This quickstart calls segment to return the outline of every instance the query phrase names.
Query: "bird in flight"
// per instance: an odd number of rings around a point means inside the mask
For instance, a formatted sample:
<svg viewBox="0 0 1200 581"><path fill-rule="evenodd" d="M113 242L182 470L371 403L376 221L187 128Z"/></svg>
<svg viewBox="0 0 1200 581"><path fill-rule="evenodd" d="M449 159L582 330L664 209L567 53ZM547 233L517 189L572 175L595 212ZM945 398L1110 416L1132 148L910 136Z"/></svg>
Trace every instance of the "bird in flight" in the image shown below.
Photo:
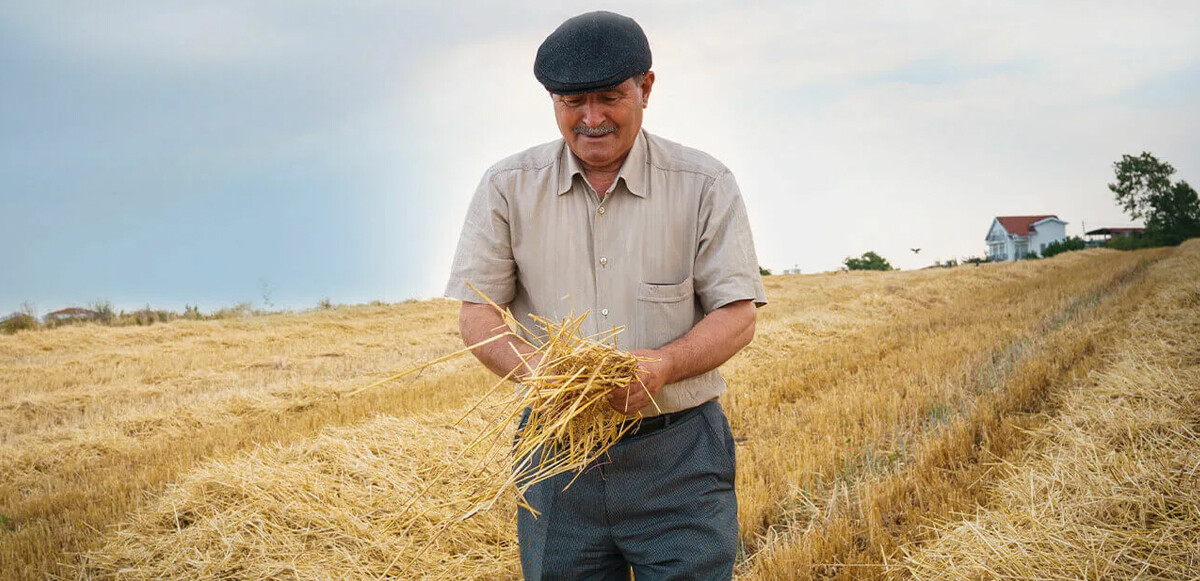
<svg viewBox="0 0 1200 581"><path fill-rule="evenodd" d="M919 248L910 248L911 251L915 254L919 253L921 249Z"/></svg>

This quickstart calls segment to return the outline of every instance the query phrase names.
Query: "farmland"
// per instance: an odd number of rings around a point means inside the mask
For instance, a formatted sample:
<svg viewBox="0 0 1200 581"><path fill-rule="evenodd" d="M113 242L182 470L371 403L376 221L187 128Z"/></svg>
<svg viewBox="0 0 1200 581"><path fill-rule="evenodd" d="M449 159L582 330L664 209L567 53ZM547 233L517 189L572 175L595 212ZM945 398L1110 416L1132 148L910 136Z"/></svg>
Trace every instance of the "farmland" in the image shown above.
<svg viewBox="0 0 1200 581"><path fill-rule="evenodd" d="M1119 574L1136 560L1151 578L1170 578L1200 562L1198 550L1178 539L1194 538L1200 515L1196 490L1200 417L1200 240L1179 247L1128 252L1094 249L1036 261L886 273L859 272L765 278L770 305L760 311L755 342L723 367L730 389L722 399L737 441L741 553L737 574L743 579L987 577L999 570L1019 579L1027 565L1073 578ZM439 300L210 321L179 321L146 327L76 326L0 337L0 557L4 578L372 579L389 575L417 578L517 579L513 502L474 516L431 544L429 540L469 473L470 457L454 458L478 426L477 418L449 427L493 380L472 358L459 358L408 380L353 393L395 371L458 349L457 304ZM1108 456L1087 456L1113 440L1112 425L1121 425L1132 444L1113 448L1130 471L1116 507L1088 516L1113 491L1098 493ZM1144 533L1110 545L1095 540L1098 522L1134 518ZM418 491L423 517L402 536L394 525ZM1150 457L1166 468L1138 472ZM1095 569L1074 570L1082 558Z"/></svg>

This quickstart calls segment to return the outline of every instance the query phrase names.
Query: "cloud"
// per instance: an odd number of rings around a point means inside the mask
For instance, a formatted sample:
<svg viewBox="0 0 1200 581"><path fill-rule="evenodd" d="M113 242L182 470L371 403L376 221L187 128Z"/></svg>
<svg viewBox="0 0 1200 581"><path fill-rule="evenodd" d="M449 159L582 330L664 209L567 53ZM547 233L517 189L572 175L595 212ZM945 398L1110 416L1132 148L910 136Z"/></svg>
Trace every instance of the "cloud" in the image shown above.
<svg viewBox="0 0 1200 581"><path fill-rule="evenodd" d="M29 275L0 280L0 312L26 299L93 300L105 265L120 269L132 252L173 253L207 265L208 295L219 304L253 297L265 264L280 264L270 284L304 304L337 292L368 299L440 294L468 199L484 169L507 154L558 137L547 98L530 73L537 44L565 18L593 8L586 3L319 2L260 2L37 2L0 5L0 171L0 212L30 217L0 234L0 245L20 249L18 263ZM746 198L762 263L776 268L835 269L845 256L875 249L903 268L984 251L983 233L994 214L1057 213L1072 225L1126 222L1104 187L1120 154L1149 150L1174 163L1183 178L1200 183L1200 112L1189 97L1200 84L1200 12L1189 2L983 2L650 3L621 1L609 6L638 19L650 37L658 79L646 120L648 130L714 154L734 170ZM115 276L108 286L142 304L167 294L160 280L122 286ZM211 202L234 203L241 194L255 196L251 215L222 216ZM165 253L153 259L163 279L188 280ZM81 249L92 266L73 270L70 257L52 274L42 267ZM120 207L106 228L88 217ZM171 230L160 225L185 218L201 223ZM329 238L312 239L323 219L331 223ZM218 254L240 246L254 249L223 260ZM226 232L224 240L201 242L209 231Z"/></svg>
<svg viewBox="0 0 1200 581"><path fill-rule="evenodd" d="M122 2L99 4L91 2L47 2L10 5L4 12L4 19L24 37L33 41L43 50L69 59L87 59L104 65L125 67L258 66L284 60L296 49L301 39L272 21L265 10L254 10L249 3L202 2L182 4L170 4L154 2ZM275 2L275 9L285 8Z"/></svg>

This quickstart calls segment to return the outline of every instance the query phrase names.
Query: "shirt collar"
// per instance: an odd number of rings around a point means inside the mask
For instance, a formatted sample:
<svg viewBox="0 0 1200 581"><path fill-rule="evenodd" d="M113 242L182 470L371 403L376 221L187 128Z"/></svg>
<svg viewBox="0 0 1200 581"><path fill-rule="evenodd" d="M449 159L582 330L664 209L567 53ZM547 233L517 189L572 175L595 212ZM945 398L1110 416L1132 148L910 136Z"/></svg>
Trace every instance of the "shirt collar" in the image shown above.
<svg viewBox="0 0 1200 581"><path fill-rule="evenodd" d="M648 166L648 146L644 130L639 130L638 134L632 147L618 174L615 184L623 180L627 189L635 196L645 198L647 193L646 189ZM570 191L575 175L582 175L582 168L577 158L564 143L559 162L558 194L562 195Z"/></svg>

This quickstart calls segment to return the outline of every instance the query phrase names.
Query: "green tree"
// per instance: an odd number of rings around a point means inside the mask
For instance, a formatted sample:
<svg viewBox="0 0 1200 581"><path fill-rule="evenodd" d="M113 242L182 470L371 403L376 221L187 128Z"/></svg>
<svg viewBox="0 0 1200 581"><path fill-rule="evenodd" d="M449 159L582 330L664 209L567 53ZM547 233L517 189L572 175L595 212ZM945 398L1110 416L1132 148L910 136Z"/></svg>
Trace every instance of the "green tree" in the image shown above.
<svg viewBox="0 0 1200 581"><path fill-rule="evenodd" d="M843 263L846 269L851 270L872 270L885 271L894 270L888 261L873 251L868 251L857 258L851 257L847 257Z"/></svg>
<svg viewBox="0 0 1200 581"><path fill-rule="evenodd" d="M1180 180L1172 185L1169 191L1157 198L1152 211L1146 218L1147 232L1154 238L1167 245L1176 245L1190 238L1200 236L1200 195L1185 181Z"/></svg>
<svg viewBox="0 0 1200 581"><path fill-rule="evenodd" d="M768 276L772 275L772 271L768 268L766 268L760 265L759 268L760 276Z"/></svg>
<svg viewBox="0 0 1200 581"><path fill-rule="evenodd" d="M1146 235L1159 244L1175 245L1191 237L1200 236L1200 199L1194 189L1185 181L1172 182L1170 178L1176 171L1169 163L1159 160L1147 151L1138 156L1123 155L1121 160L1113 164L1116 182L1108 184L1108 188L1114 193L1116 200L1133 219L1145 219Z"/></svg>

